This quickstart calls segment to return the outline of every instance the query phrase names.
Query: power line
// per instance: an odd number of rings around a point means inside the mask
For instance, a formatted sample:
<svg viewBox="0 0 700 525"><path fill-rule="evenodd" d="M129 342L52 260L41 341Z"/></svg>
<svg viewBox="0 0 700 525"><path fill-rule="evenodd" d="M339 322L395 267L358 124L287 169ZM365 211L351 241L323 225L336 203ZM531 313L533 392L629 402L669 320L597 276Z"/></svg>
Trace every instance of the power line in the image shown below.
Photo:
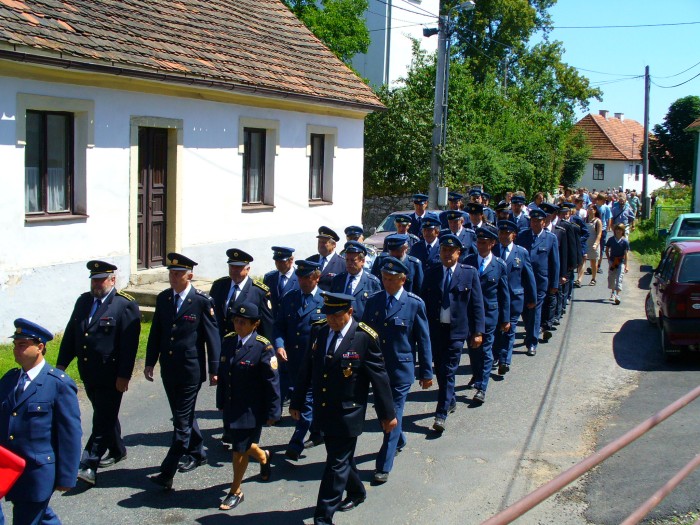
<svg viewBox="0 0 700 525"><path fill-rule="evenodd" d="M402 1L429 15L434 17L438 17L435 14L417 5L412 4L412 3L407 0L400 0Z"/></svg>
<svg viewBox="0 0 700 525"><path fill-rule="evenodd" d="M599 87L605 85L622 82L625 81L638 79L644 77L644 75L637 75L639 76L623 78L610 80L597 82L594 82L590 85L593 87Z"/></svg>
<svg viewBox="0 0 700 525"><path fill-rule="evenodd" d="M625 25L613 25L591 26L552 26L551 30L552 29L600 29L623 28L657 27L670 26L695 25L700 24L700 21L693 22L666 23L656 24L647 24Z"/></svg>
<svg viewBox="0 0 700 525"><path fill-rule="evenodd" d="M392 17L389 19L393 21L400 22L414 24L416 23L415 20L405 20ZM376 15L385 19L387 19L386 13L379 13L369 10L365 12L370 13ZM423 24L419 24L417 25L421 25Z"/></svg>
<svg viewBox="0 0 700 525"><path fill-rule="evenodd" d="M656 86L660 88L666 89L675 88L683 85L693 80L698 77L700 77L700 73L699 73L687 80L678 84L670 86L664 86L660 85L655 82L651 82Z"/></svg>
<svg viewBox="0 0 700 525"><path fill-rule="evenodd" d="M570 66L577 70L592 73L607 75L613 76L630 77L638 78L640 76L637 74L628 74L616 73L604 72L593 70L582 68L575 66Z"/></svg>
<svg viewBox="0 0 700 525"><path fill-rule="evenodd" d="M672 75L666 76L652 76L652 78L664 79L671 78L678 76L688 71L689 71L699 65L700 65L700 61L692 66L678 73Z"/></svg>
<svg viewBox="0 0 700 525"><path fill-rule="evenodd" d="M437 15L421 13L422 12L415 11L396 5L391 5L392 8L394 8L408 12L414 14L426 17L429 16L436 19L439 18ZM376 0L380 3L386 5L390 5L387 1L383 0Z"/></svg>
<svg viewBox="0 0 700 525"><path fill-rule="evenodd" d="M391 28L387 28L369 29L368 32L386 31L391 30L405 28L421 26L425 26L425 24L423 23L414 23L416 24L412 24L400 26L392 26Z"/></svg>

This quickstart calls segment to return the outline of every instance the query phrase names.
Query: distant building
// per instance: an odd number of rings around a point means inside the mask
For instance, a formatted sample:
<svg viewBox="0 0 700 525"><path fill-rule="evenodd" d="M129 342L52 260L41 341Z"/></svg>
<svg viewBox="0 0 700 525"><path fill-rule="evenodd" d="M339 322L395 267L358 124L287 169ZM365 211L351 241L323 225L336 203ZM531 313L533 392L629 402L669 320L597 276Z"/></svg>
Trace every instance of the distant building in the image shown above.
<svg viewBox="0 0 700 525"><path fill-rule="evenodd" d="M367 54L359 54L354 57L352 64L361 76L368 79L371 85L377 87L387 84L391 86L396 85L399 79L405 76L411 63L413 39L417 39L425 51L434 52L437 48L437 35L426 39L422 33L423 27L437 27L437 16L439 9L439 0L369 0L369 7L366 13L366 23L370 33L371 41Z"/></svg>
<svg viewBox="0 0 700 525"><path fill-rule="evenodd" d="M625 118L623 113L616 113L610 118L608 110L601 110L598 115L589 114L574 125L585 133L587 143L592 149L585 171L578 185L589 189L604 190L608 188L617 189L642 191L643 179L643 167L641 151L644 134L644 126L637 121ZM650 173L648 191L650 192L664 185L665 181L658 180Z"/></svg>
<svg viewBox="0 0 700 525"><path fill-rule="evenodd" d="M700 118L698 118L688 126L685 130L694 133L695 137L695 149L693 171L691 182L691 187L693 188L692 203L692 211L696 213L700 213Z"/></svg>

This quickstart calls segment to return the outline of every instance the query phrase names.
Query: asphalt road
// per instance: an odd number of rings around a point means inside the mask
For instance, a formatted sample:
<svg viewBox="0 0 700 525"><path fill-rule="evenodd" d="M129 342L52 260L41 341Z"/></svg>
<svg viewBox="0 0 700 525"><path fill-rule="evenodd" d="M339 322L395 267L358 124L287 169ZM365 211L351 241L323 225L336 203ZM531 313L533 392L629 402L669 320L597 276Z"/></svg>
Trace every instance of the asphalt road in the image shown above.
<svg viewBox="0 0 700 525"><path fill-rule="evenodd" d="M668 367L659 360L657 333L643 321L643 275L632 269L619 307L609 303L605 277L596 286L579 288L566 319L549 343L540 345L537 357L526 357L519 333L512 370L503 381L492 380L483 407L470 402L473 392L465 388L470 372L467 355L463 356L458 382L458 411L447 420L447 429L441 438L430 430L437 391L411 391L404 421L409 443L398 457L387 485L371 486L375 455L382 441L379 426L370 407L366 429L359 441L356 459L368 492L368 500L352 512L336 514L337 524L477 524L508 506L695 386L698 364L692 362ZM324 447L313 448L297 464L284 460L283 453L292 430L289 415L278 426L264 429L261 444L273 451L273 479L268 483L259 482L257 464L250 465L243 487L246 498L239 508L225 513L217 508L231 481L230 453L219 444L220 420L214 405L214 389L204 386L199 396L198 415L209 453L209 464L175 478L174 492L164 492L148 481L165 455L171 434L170 417L161 382L149 383L143 380L139 370L123 403L121 419L130 457L111 469L99 470L97 488L85 489L84 484L64 495L56 494L51 503L65 524L142 524L310 524L324 461ZM586 479L574 483L521 518L517 523L574 525L618 523L696 453L699 419L697 403L670 420L669 430L656 429L642 442L617 456ZM662 509L683 511L698 507L696 475ZM87 400L82 404L84 429L88 433L91 411Z"/></svg>

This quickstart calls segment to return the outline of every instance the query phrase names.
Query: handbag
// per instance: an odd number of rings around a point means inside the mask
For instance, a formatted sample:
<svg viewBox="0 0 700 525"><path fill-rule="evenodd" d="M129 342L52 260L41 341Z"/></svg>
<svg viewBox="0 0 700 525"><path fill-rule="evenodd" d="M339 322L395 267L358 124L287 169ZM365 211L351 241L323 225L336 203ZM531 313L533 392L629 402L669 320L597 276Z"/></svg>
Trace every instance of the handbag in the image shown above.
<svg viewBox="0 0 700 525"><path fill-rule="evenodd" d="M24 459L13 452L1 446L0 447L0 498L6 497L6 495L13 486L24 470L26 463Z"/></svg>

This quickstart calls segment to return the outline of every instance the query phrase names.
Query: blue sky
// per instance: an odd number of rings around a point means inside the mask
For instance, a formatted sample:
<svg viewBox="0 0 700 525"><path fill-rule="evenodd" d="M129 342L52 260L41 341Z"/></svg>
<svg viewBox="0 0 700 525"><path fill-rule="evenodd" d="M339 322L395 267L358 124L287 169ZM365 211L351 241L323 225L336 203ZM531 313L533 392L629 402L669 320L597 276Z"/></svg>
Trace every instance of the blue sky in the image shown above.
<svg viewBox="0 0 700 525"><path fill-rule="evenodd" d="M644 67L649 64L652 80L650 99L650 126L661 123L670 105L679 98L689 95L700 95L700 76L676 88L666 89L657 86L671 86L683 82L700 73L700 24L653 27L595 29L566 29L565 26L631 25L700 22L700 0L560 0L550 11L555 28L550 34L550 39L562 41L566 50L564 61L574 67L599 72L580 71L603 90L603 101L591 100L589 110L595 114L601 109L623 113L628 117L643 123L644 111ZM697 64L687 72L670 77ZM642 78L632 78L626 75L642 75Z"/></svg>

